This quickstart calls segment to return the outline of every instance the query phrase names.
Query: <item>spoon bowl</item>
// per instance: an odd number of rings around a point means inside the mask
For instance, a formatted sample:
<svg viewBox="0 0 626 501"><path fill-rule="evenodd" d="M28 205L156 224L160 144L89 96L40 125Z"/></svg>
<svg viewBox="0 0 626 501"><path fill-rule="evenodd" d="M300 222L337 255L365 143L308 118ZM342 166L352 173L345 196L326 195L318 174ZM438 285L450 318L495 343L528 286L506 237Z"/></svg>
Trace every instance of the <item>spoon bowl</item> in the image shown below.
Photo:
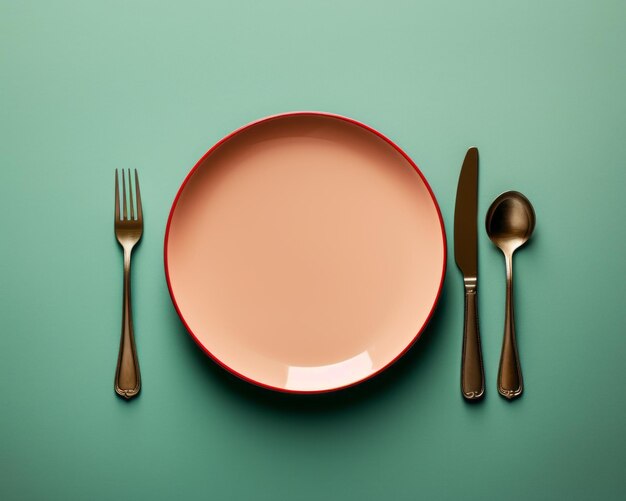
<svg viewBox="0 0 626 501"><path fill-rule="evenodd" d="M515 251L529 240L535 227L535 212L529 200L519 192L509 191L496 198L488 210L486 220L486 230L491 240L504 254L506 270L506 302L504 336L498 376L498 390L501 395L510 400L519 397L523 391L523 381L516 340L513 301L513 271L512 258Z"/></svg>
<svg viewBox="0 0 626 501"><path fill-rule="evenodd" d="M512 253L527 242L532 235L535 225L535 214L534 209L529 200L521 193L514 191L509 191L496 198L488 210L486 221L486 230L493 243L505 253Z"/></svg>

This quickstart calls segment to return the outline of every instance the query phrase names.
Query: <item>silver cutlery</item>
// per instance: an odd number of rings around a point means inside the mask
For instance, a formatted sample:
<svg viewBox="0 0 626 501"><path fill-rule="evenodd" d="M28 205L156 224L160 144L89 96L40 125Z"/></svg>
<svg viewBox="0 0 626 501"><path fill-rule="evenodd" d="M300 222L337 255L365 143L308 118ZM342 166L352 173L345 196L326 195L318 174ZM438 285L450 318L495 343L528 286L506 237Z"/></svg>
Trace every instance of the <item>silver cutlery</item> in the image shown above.
<svg viewBox="0 0 626 501"><path fill-rule="evenodd" d="M143 212L137 171L135 170L134 191L132 186L130 168L128 172L128 208L127 201L125 173L122 169L122 210L120 214L120 199L118 173L116 168L115 175L115 220L114 227L117 240L123 249L123 263L124 275L122 329L114 387L117 394L124 398L129 399L136 396L141 388L141 379L133 328L131 300L131 258L133 249L140 240L143 232ZM135 218L134 199L136 199L136 216ZM136 196L132 197L135 190Z"/></svg>
<svg viewBox="0 0 626 501"><path fill-rule="evenodd" d="M456 198L454 228L454 246L456 263L463 275L465 296L463 340L461 370L461 388L464 398L471 401L477 400L483 397L485 389L484 382L484 372L482 358L477 309L478 266L477 261L477 210L478 188L478 149L474 147L467 151L462 167L459 179Z"/></svg>
<svg viewBox="0 0 626 501"><path fill-rule="evenodd" d="M516 250L527 242L533 232L535 225L535 214L534 209L528 199L519 192L509 191L497 197L488 210L486 218L486 229L490 239L504 254L506 270L506 302L504 335L498 377L498 392L507 399L513 399L520 396L523 391L523 380L516 339L514 319L513 294L513 255Z"/></svg>

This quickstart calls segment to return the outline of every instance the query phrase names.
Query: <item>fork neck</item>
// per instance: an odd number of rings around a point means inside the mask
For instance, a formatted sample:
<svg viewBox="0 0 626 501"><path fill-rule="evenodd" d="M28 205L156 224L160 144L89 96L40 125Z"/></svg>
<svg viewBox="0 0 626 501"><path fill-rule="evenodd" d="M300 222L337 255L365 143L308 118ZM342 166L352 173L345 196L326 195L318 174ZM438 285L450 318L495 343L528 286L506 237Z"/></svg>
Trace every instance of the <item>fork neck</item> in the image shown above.
<svg viewBox="0 0 626 501"><path fill-rule="evenodd" d="M125 245L124 247L123 245L123 257L124 255L123 262L124 270L126 271L130 270L131 262L131 257L133 249L134 246Z"/></svg>

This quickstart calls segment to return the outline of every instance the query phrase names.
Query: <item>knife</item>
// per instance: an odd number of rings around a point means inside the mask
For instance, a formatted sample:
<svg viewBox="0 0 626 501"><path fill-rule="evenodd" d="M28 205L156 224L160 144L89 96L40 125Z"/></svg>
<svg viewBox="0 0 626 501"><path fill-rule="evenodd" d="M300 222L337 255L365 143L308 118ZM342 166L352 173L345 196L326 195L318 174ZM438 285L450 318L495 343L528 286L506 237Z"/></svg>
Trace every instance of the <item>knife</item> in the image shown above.
<svg viewBox="0 0 626 501"><path fill-rule="evenodd" d="M468 400L478 400L484 395L484 373L481 350L477 310L477 209L478 187L478 151L476 147L472 147L467 152L462 166L457 189L454 226L454 246L456 263L463 275L465 294L464 323L461 371L461 387L464 398Z"/></svg>

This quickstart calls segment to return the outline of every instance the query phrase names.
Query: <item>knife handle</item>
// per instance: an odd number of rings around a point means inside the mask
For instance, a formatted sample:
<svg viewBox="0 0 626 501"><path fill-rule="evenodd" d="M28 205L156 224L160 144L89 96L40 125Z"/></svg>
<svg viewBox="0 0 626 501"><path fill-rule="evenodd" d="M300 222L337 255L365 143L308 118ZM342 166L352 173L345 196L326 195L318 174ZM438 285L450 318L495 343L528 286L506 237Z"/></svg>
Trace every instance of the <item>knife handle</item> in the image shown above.
<svg viewBox="0 0 626 501"><path fill-rule="evenodd" d="M462 359L461 370L461 387L464 398L471 401L481 399L484 394L484 373L478 324L477 305L477 290L475 285L468 286L466 283L465 292L465 308Z"/></svg>

